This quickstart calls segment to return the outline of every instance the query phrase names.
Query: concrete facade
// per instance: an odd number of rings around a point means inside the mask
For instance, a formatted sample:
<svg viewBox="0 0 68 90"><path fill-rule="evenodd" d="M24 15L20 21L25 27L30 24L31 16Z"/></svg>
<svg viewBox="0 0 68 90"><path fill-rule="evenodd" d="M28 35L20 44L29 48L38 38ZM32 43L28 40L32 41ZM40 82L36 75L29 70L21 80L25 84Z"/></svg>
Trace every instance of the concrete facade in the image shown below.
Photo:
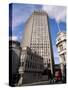
<svg viewBox="0 0 68 90"><path fill-rule="evenodd" d="M34 11L30 17L29 18L27 22L26 23L24 35L21 45L21 47L25 47L23 46L28 47L30 47L33 53L34 52L35 52L42 57L43 57L44 69L49 68L47 69L51 70L52 75L53 73L53 66L54 62L52 49L52 45L50 33L49 28L48 20L48 16L46 12L42 11Z"/></svg>

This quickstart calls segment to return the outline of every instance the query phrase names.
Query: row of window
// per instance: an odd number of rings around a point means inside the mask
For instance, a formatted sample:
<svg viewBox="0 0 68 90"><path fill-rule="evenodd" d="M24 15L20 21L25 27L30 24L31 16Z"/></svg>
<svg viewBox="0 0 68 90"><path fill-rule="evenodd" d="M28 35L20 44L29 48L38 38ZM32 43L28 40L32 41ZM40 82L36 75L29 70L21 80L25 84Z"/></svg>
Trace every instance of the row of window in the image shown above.
<svg viewBox="0 0 68 90"><path fill-rule="evenodd" d="M64 50L64 49L63 45L59 45L59 47L60 51Z"/></svg>
<svg viewBox="0 0 68 90"><path fill-rule="evenodd" d="M41 29L33 29L37 31L32 31L32 35L36 35L34 34L39 35L46 35L44 36L48 35L48 33L45 29L45 31Z"/></svg>
<svg viewBox="0 0 68 90"><path fill-rule="evenodd" d="M42 44L38 43L39 44L35 43L31 43L31 47L33 48L37 48L42 49L40 48L44 49L49 48L49 44L44 43L46 44L40 43Z"/></svg>
<svg viewBox="0 0 68 90"><path fill-rule="evenodd" d="M30 62L29 61L27 62L26 63L25 67L29 69L43 69L43 64L39 64Z"/></svg>
<svg viewBox="0 0 68 90"><path fill-rule="evenodd" d="M41 31L33 33L32 34L32 38L36 38L34 39L39 38L43 38L44 39L49 38L49 37L48 33L42 32L43 31L39 32Z"/></svg>
<svg viewBox="0 0 68 90"><path fill-rule="evenodd" d="M36 34L40 34L43 35L41 34L45 35L49 33L48 32L47 28L43 28L39 27L40 28L34 27L32 32L34 35Z"/></svg>
<svg viewBox="0 0 68 90"><path fill-rule="evenodd" d="M45 17L41 17L37 16L39 17L34 17L34 22L37 23L44 23L42 24L47 23L47 21Z"/></svg>
<svg viewBox="0 0 68 90"><path fill-rule="evenodd" d="M31 45L35 47L38 46L40 47L43 46L47 47L45 46L46 42L40 41L36 41L38 40L31 42Z"/></svg>
<svg viewBox="0 0 68 90"><path fill-rule="evenodd" d="M33 35L31 40L34 41L38 41L36 40L40 41L43 41L48 42L49 41L49 37L47 36L42 36L34 35L34 38ZM47 39L48 39L48 40L47 41Z"/></svg>
<svg viewBox="0 0 68 90"><path fill-rule="evenodd" d="M34 22L34 24L35 28L37 26L43 26L48 24L45 22L41 22L38 21Z"/></svg>
<svg viewBox="0 0 68 90"><path fill-rule="evenodd" d="M42 19L40 18L44 19L47 17L44 15L34 15L34 19Z"/></svg>
<svg viewBox="0 0 68 90"><path fill-rule="evenodd" d="M44 39L50 36L46 33L45 32L43 33L39 31L39 33L34 33L32 34L32 38L42 38Z"/></svg>
<svg viewBox="0 0 68 90"><path fill-rule="evenodd" d="M46 40L40 39L32 39L31 42L33 45L35 42L36 46L38 44L46 44L47 40L45 39Z"/></svg>
<svg viewBox="0 0 68 90"><path fill-rule="evenodd" d="M48 42L45 38L45 40L42 38L36 39L34 38L30 41L34 43L35 42L42 43L40 42L44 43ZM48 38L47 37L47 39L48 39Z"/></svg>
<svg viewBox="0 0 68 90"><path fill-rule="evenodd" d="M35 47L31 46L31 49L37 50L42 52L43 51L50 50L49 47Z"/></svg>
<svg viewBox="0 0 68 90"><path fill-rule="evenodd" d="M45 51L47 50L40 51L42 50L34 49L31 51L35 52L35 50L37 54L45 57L45 56L50 54L49 50Z"/></svg>
<svg viewBox="0 0 68 90"><path fill-rule="evenodd" d="M27 55L27 61L38 63L42 63L43 61L44 60L39 57L34 55L35 56L31 55Z"/></svg>

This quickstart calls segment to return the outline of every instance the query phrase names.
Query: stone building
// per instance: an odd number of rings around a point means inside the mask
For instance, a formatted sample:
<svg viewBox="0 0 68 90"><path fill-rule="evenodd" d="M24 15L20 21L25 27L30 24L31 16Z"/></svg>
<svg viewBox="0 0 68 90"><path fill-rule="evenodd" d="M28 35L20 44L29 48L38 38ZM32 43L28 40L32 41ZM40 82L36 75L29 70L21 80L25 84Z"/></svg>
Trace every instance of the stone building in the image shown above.
<svg viewBox="0 0 68 90"><path fill-rule="evenodd" d="M42 74L44 69L43 62L43 58L36 53L37 52L33 53L29 47L25 47L23 48L22 49L21 55L20 64L19 70L20 78L18 84L18 85L27 84L25 83L30 83L37 82L42 80Z"/></svg>
<svg viewBox="0 0 68 90"><path fill-rule="evenodd" d="M58 34L56 41L56 45L58 49L59 56L60 64L62 75L63 77L65 73L63 73L67 71L65 71L66 65L66 33L64 32L58 32L57 36Z"/></svg>
<svg viewBox="0 0 68 90"><path fill-rule="evenodd" d="M21 50L20 43L18 41L14 40L10 40L9 43L9 85L14 86L15 86L15 85L18 81L20 77L19 72L18 74L18 69L20 65L20 56Z"/></svg>

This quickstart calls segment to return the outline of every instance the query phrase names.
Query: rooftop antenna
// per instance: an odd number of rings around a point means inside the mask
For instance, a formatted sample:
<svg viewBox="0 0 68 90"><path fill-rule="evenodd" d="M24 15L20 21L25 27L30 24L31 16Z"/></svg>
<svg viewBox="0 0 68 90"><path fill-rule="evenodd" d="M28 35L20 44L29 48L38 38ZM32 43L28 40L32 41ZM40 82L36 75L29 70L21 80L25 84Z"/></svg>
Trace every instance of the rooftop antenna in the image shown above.
<svg viewBox="0 0 68 90"><path fill-rule="evenodd" d="M39 8L36 8L33 10L41 12L43 10Z"/></svg>
<svg viewBox="0 0 68 90"><path fill-rule="evenodd" d="M56 22L58 27L59 33L61 31L58 23L57 24L57 20Z"/></svg>

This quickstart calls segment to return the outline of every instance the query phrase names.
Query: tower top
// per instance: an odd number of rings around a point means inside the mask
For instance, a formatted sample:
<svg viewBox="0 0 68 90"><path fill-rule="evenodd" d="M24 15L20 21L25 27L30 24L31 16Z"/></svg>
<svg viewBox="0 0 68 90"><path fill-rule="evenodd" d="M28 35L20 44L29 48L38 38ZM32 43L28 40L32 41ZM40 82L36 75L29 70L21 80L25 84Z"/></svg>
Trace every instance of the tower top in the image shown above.
<svg viewBox="0 0 68 90"><path fill-rule="evenodd" d="M58 44L61 43L62 41L66 41L66 32L58 32L57 35L56 42L56 46L60 45Z"/></svg>
<svg viewBox="0 0 68 90"><path fill-rule="evenodd" d="M34 10L33 14L37 14L41 15L39 14L46 15L48 16L47 12L46 12L42 10Z"/></svg>

